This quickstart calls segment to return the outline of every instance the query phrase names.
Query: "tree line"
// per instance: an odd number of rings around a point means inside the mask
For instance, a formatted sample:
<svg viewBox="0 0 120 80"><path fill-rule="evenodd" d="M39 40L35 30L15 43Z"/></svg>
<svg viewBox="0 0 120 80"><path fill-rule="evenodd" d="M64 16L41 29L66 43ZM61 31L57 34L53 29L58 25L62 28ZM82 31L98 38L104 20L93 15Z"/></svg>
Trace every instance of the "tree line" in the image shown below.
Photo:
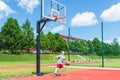
<svg viewBox="0 0 120 80"><path fill-rule="evenodd" d="M88 40L89 41L82 40L78 40L71 42L70 47L72 52L76 52L80 54L85 55L96 54L100 56L102 55L102 43L98 38L94 38L92 41ZM103 46L104 54L107 55L113 55L117 56L120 55L120 46L118 40L115 38L111 44L105 43L103 43L104 47Z"/></svg>
<svg viewBox="0 0 120 80"><path fill-rule="evenodd" d="M34 36L34 32L32 27L31 26L30 21L28 19L21 25L23 26L20 26L17 20L13 18L8 18L6 22L5 22L3 26L1 26L0 35L0 51L2 51L6 50L10 53L15 54L18 52L21 52L21 50L26 49L28 52L29 54L29 48L36 48L36 40ZM40 46L42 50L50 50L48 51L54 50L59 51L63 50L67 50L67 44L65 40L60 36L61 35L57 33L55 34L51 34L53 33L49 32L46 34L43 33L45 32L41 32L40 34L41 40L40 42L41 46Z"/></svg>
<svg viewBox="0 0 120 80"><path fill-rule="evenodd" d="M26 49L29 54L29 48L36 48L36 38L35 38L33 29L29 20L28 19L20 26L17 20L13 18L8 18L6 22L1 26L0 33L0 51L5 51L6 49L9 53L13 54L17 54L18 52L22 52L23 49ZM58 33L53 34L52 32L48 32L46 35L43 31L40 34L40 48L43 50L54 51L59 52L63 50L66 51L68 50L68 44L66 40L62 38L60 34ZM92 41L88 40L88 41L83 40L79 40L71 41L70 44L70 48L71 52L77 52L84 55L94 54L101 55L102 53L102 43L98 38L94 38ZM119 43L117 39L114 39L112 43L111 44L105 43L104 44L104 54L107 55L120 55L120 47Z"/></svg>

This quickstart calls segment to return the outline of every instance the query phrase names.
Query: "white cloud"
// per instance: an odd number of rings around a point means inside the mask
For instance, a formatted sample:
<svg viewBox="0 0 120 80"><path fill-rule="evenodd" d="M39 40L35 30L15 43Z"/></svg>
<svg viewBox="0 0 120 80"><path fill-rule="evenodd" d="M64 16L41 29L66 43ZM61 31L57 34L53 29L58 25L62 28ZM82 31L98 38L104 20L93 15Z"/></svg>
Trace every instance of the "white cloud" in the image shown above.
<svg viewBox="0 0 120 80"><path fill-rule="evenodd" d="M57 27L53 27L55 28L51 29L51 32L56 33L61 31L65 29L66 28L62 25L61 25Z"/></svg>
<svg viewBox="0 0 120 80"><path fill-rule="evenodd" d="M33 30L34 34L35 37L37 34L36 30Z"/></svg>
<svg viewBox="0 0 120 80"><path fill-rule="evenodd" d="M103 42L110 44L114 41L111 40L106 40Z"/></svg>
<svg viewBox="0 0 120 80"><path fill-rule="evenodd" d="M95 38L91 38L90 41L93 41L94 39Z"/></svg>
<svg viewBox="0 0 120 80"><path fill-rule="evenodd" d="M113 39L109 39L104 41L105 43L109 43L109 44L113 43L113 41L115 38L111 38ZM120 37L117 37L117 39L116 37L117 41L120 45Z"/></svg>
<svg viewBox="0 0 120 80"><path fill-rule="evenodd" d="M120 3L118 3L114 5L110 7L110 8L103 11L100 17L105 21L108 22L120 21Z"/></svg>
<svg viewBox="0 0 120 80"><path fill-rule="evenodd" d="M39 4L40 3L39 0L18 0L18 6L22 7L20 8L26 9L28 13L32 14L35 7L36 8Z"/></svg>
<svg viewBox="0 0 120 80"><path fill-rule="evenodd" d="M118 37L118 41L120 45L120 37Z"/></svg>
<svg viewBox="0 0 120 80"><path fill-rule="evenodd" d="M71 24L73 26L79 26L77 27L83 26L87 26L94 25L98 23L98 19L97 21L96 16L94 13L90 12L84 12L82 13L77 13L75 17L72 19Z"/></svg>
<svg viewBox="0 0 120 80"><path fill-rule="evenodd" d="M8 16L13 13L17 13L14 11L6 4L1 0L0 1L0 19L2 19L7 16Z"/></svg>
<svg viewBox="0 0 120 80"><path fill-rule="evenodd" d="M51 28L44 26L43 30L47 30L47 31L51 30Z"/></svg>

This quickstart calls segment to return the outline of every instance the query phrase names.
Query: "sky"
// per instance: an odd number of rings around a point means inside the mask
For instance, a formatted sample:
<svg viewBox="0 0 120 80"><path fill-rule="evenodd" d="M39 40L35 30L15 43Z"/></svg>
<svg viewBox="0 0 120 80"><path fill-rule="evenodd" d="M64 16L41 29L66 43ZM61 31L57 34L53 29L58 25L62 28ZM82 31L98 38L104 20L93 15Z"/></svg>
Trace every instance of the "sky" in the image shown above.
<svg viewBox="0 0 120 80"><path fill-rule="evenodd" d="M46 34L49 30L50 31L54 33L59 33L63 35L68 35L68 30L69 26L71 30L70 36L74 37L87 40L93 40L96 36L100 41L101 39L101 22L103 22L104 32L104 42L111 43L115 37L116 38L117 38L120 43L120 0L55 0L65 5L66 7L66 24L62 24L54 22L48 22L45 26L43 30ZM25 21L28 18L31 23L31 27L33 27L35 35L36 35L36 21L40 20L40 4L41 6L40 0L0 0L0 28L1 28L8 18L11 17L17 19L20 25L21 26Z"/></svg>

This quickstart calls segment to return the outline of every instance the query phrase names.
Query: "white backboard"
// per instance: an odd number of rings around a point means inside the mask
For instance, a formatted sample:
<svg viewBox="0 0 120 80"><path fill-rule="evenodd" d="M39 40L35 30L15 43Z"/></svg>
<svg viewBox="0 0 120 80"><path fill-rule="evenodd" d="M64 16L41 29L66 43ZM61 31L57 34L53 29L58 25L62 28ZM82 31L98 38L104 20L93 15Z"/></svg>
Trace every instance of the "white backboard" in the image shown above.
<svg viewBox="0 0 120 80"><path fill-rule="evenodd" d="M42 19L45 18L53 20L54 15L55 16L58 16L59 19L57 21L64 24L66 23L66 6L60 3L55 0L42 0Z"/></svg>

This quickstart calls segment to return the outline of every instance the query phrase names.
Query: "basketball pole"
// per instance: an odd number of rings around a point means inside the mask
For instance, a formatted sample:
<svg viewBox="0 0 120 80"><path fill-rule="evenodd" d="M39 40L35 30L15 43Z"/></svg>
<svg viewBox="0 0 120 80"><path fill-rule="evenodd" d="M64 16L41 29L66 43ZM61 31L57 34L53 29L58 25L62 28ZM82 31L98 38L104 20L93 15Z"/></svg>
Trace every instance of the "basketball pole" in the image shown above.
<svg viewBox="0 0 120 80"><path fill-rule="evenodd" d="M70 61L70 26L68 29L68 61Z"/></svg>
<svg viewBox="0 0 120 80"><path fill-rule="evenodd" d="M40 76L41 75L40 72L40 25L38 20L37 22L37 41L36 39L37 43L37 46L36 50L37 48L36 61L36 75Z"/></svg>
<svg viewBox="0 0 120 80"><path fill-rule="evenodd" d="M36 75L38 76L42 76L44 74L40 72L40 53L41 55L40 46L40 33L45 25L47 21L48 20L44 20L43 22L42 17L42 7L43 5L42 4L43 0L41 0L41 8L40 12L41 16L40 14L40 19L41 20L37 21L37 37L36 35L37 39L36 42L37 40L36 44L37 43L36 47L37 51L36 58ZM43 24L41 28L41 23L43 23Z"/></svg>
<svg viewBox="0 0 120 80"><path fill-rule="evenodd" d="M42 76L44 74L40 72L40 55L41 53L40 48L41 50L40 45L40 33L44 27L48 20L48 19L44 20L37 21L37 48L36 61L36 75L38 76ZM42 27L41 24L41 23L43 23Z"/></svg>
<svg viewBox="0 0 120 80"><path fill-rule="evenodd" d="M102 67L104 67L104 49L103 36L103 22L101 22L101 31L102 43Z"/></svg>
<svg viewBox="0 0 120 80"><path fill-rule="evenodd" d="M37 50L36 57L36 75L38 76L42 76L44 74L40 72L40 56L41 53L40 49L41 51L40 44L40 40L41 36L40 38L40 33L48 21L52 21L49 19L42 19L42 11L43 7L42 6L43 6L42 2L43 4L43 0L41 0L41 4L40 8L41 6L40 14L40 19L41 20L37 21L36 25L37 29L36 44L36 52Z"/></svg>
<svg viewBox="0 0 120 80"><path fill-rule="evenodd" d="M40 38L41 40L40 34L42 30L46 24L47 22L51 21L55 21L57 20L53 20L48 18L44 18L42 17L43 13L42 15L43 11L42 13L44 7L42 6L44 5L43 2L44 4L43 0L40 0L41 2L40 10L41 8L40 13L40 21L39 19L36 23L37 30L36 41L36 52L37 50L36 57L36 74L37 76L41 76L44 74L40 72L40 56L41 52L40 49L41 51L40 42ZM52 7L52 4L51 5Z"/></svg>

